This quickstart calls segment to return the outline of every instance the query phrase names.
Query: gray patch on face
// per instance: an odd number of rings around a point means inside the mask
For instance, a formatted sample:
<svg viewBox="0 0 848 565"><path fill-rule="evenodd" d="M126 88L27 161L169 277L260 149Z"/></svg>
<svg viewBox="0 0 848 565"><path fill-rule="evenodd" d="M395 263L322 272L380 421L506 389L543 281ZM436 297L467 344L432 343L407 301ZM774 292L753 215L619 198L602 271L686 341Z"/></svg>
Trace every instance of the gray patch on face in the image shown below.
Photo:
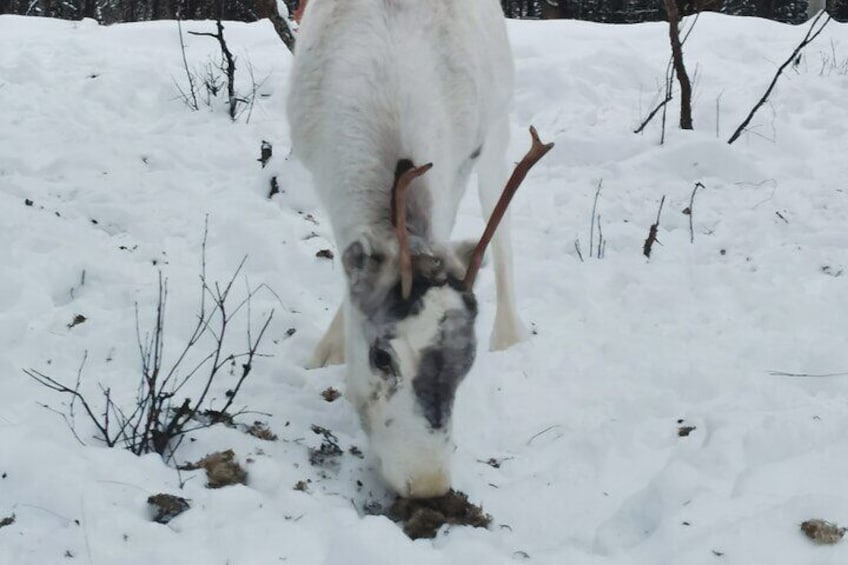
<svg viewBox="0 0 848 565"><path fill-rule="evenodd" d="M403 299L397 273L387 265L386 255L373 251L370 255L361 244L356 241L343 254L343 264L348 275L351 302L366 318L362 327L365 339L369 346L369 364L373 372L385 377L372 385L371 400L388 399L401 384L398 369L394 364L390 343L396 336L398 322L419 315L426 304L427 295L432 289L448 287L459 293L464 306L446 312L439 322L439 329L431 344L420 351L420 361L411 382L418 410L423 414L433 430L442 429L449 421L456 389L473 364L476 348L474 325L477 313L477 304L473 292L466 290L461 279L465 272L465 266L451 251L431 249L413 256L413 282L409 298Z"/></svg>
<svg viewBox="0 0 848 565"><path fill-rule="evenodd" d="M472 295L463 288L462 278L465 273L464 265L457 265L457 259L448 257L449 250L420 249L411 256L413 271L412 287L409 298L402 298L399 276L396 268L385 254L376 249L369 254L360 242L354 242L344 252L342 260L348 279L350 301L363 313L369 322L366 326L366 339L373 345L380 345L379 340L387 341L394 337L394 328L397 322L418 314L423 306L423 298L431 288L448 286L466 295ZM380 245L375 242L371 245L376 248ZM413 245L418 238L412 238Z"/></svg>
<svg viewBox="0 0 848 565"><path fill-rule="evenodd" d="M440 325L441 329L438 342L423 350L419 370L412 383L419 406L433 430L437 430L442 428L449 420L457 387L473 365L476 349L476 340L474 332L474 323L476 316L476 303L471 303L467 311L459 310L452 310L446 313ZM470 300L474 301L473 296L469 294Z"/></svg>

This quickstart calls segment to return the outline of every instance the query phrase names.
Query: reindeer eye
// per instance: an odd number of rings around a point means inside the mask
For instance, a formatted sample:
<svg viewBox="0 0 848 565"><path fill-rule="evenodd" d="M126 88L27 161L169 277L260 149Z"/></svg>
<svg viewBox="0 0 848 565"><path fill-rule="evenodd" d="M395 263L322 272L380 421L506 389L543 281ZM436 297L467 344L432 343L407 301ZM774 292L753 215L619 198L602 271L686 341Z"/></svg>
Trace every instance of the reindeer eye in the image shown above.
<svg viewBox="0 0 848 565"><path fill-rule="evenodd" d="M392 357L390 353L384 349L376 346L373 346L370 351L369 355L372 366L381 371L387 373L391 372L393 368L392 365Z"/></svg>

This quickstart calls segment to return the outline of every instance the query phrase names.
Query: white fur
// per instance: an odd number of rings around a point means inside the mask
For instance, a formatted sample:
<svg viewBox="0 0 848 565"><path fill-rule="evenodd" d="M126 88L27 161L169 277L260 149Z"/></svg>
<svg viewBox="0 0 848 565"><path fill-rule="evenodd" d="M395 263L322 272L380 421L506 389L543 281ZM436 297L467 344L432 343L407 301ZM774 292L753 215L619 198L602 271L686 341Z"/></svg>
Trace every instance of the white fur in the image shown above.
<svg viewBox="0 0 848 565"><path fill-rule="evenodd" d="M443 494L450 486L450 457L455 448L451 438L450 423L443 431L422 433L428 426L423 416L416 410L414 394L410 380L401 378L391 395L372 396L371 392L380 386L382 378L367 371L357 374L349 373L347 396L360 413L369 435L372 450L379 461L382 476L394 491L410 497L427 497ZM396 354L401 375L415 375L420 361L420 351L429 345L439 328L439 321L448 310L461 308L460 300L455 292L447 288L436 288L429 292L420 314L403 321L397 328L398 337L390 342ZM359 359L360 355L368 350L364 341L350 349L349 367L367 366L367 359ZM352 329L358 325L360 315L353 307L349 313ZM359 337L360 333L351 331L349 335Z"/></svg>
<svg viewBox="0 0 848 565"><path fill-rule="evenodd" d="M512 58L500 4L497 0L309 0L298 35L288 108L294 152L312 173L315 187L328 213L339 253L355 242L383 238L391 232L388 223L388 196L398 159L409 158L417 165L432 162L433 168L413 183L409 193L428 191L433 205L428 209L431 240L437 243L447 242L474 162L470 155L482 146L482 152L476 161L482 210L488 219L507 178L505 155L509 131L508 114L513 88ZM370 430L372 445L382 456L384 478L401 494L415 494L415 484L437 484L419 491L443 491L448 476L449 430L444 438L415 432L423 423L414 421L412 393L408 383L395 395L408 394L408 401L394 400L389 408L369 406L368 384L373 378L368 361L368 342L362 334L362 319L347 297L314 354L311 366L347 361L348 393L361 412L388 410L395 419L391 427ZM494 350L508 347L527 335L515 310L508 216L504 218L493 241L497 307L491 345ZM414 375L416 354L433 339L435 330L424 319L403 330L398 349L404 375ZM422 317L428 318L440 309L439 300L428 300Z"/></svg>

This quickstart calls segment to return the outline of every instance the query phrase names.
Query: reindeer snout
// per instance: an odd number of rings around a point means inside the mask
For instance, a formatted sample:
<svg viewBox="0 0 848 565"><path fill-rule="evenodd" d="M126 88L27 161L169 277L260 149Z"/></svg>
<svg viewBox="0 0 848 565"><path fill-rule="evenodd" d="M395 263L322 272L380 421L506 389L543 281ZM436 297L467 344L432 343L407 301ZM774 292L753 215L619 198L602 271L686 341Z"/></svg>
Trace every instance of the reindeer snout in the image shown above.
<svg viewBox="0 0 848 565"><path fill-rule="evenodd" d="M449 453L443 449L423 449L405 452L403 448L381 453L380 460L380 473L388 487L398 495L405 498L428 498L445 495L449 490L451 485L450 460Z"/></svg>
<svg viewBox="0 0 848 565"><path fill-rule="evenodd" d="M448 474L442 470L420 474L409 480L407 484L407 493L404 495L408 498L429 498L441 496L447 493L450 488L450 478Z"/></svg>

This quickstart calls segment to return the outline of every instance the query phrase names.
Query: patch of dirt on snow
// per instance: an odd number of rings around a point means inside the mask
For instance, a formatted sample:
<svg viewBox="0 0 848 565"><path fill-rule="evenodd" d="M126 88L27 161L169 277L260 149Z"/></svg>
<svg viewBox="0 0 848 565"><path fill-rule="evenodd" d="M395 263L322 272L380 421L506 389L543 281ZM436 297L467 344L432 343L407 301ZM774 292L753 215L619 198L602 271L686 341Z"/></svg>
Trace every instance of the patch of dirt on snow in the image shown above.
<svg viewBox="0 0 848 565"><path fill-rule="evenodd" d="M77 314L69 324L67 324L67 328L70 329L87 321L87 317L81 314Z"/></svg>
<svg viewBox="0 0 848 565"><path fill-rule="evenodd" d="M840 527L833 523L820 519L814 519L803 522L800 526L805 535L816 543L823 545L832 545L838 543L842 539L848 528Z"/></svg>
<svg viewBox="0 0 848 565"><path fill-rule="evenodd" d="M695 426L682 426L678 428L678 436L681 437L688 437L691 433L697 429Z"/></svg>
<svg viewBox="0 0 848 565"><path fill-rule="evenodd" d="M389 509L387 515L392 519L398 522L402 522L404 531L411 539L428 538L434 538L442 525L465 525L485 528L489 526L492 520L491 516L483 512L481 507L469 502L467 495L461 492L451 489L445 496L426 499L407 499L399 497Z"/></svg>
<svg viewBox="0 0 848 565"><path fill-rule="evenodd" d="M278 436L270 430L268 424L260 421L255 421L252 425L246 428L246 433L252 436L265 441L274 441L278 440Z"/></svg>
<svg viewBox="0 0 848 565"><path fill-rule="evenodd" d="M339 445L338 438L329 429L316 425L312 425L311 429L315 434L323 436L322 444L317 448L310 448L310 453L309 458L311 465L319 467L328 467L332 468L338 465L338 458L343 455L343 451Z"/></svg>
<svg viewBox="0 0 848 565"><path fill-rule="evenodd" d="M153 521L163 524L166 524L177 516L190 508L189 502L184 498L168 494L161 493L148 497L147 502L151 511Z"/></svg>
<svg viewBox="0 0 848 565"><path fill-rule="evenodd" d="M213 453L194 463L189 463L180 467L179 470L190 470L205 469L207 476L207 488L219 488L230 485L237 484L246 484L247 477L247 473L239 464L235 459L235 455L232 449Z"/></svg>
<svg viewBox="0 0 848 565"><path fill-rule="evenodd" d="M678 428L677 433L679 437L688 437L691 433L697 429L697 427L693 425L689 425L682 419L677 419Z"/></svg>
<svg viewBox="0 0 848 565"><path fill-rule="evenodd" d="M329 387L322 392L323 398L328 402L333 402L341 397L341 393L336 389L332 387Z"/></svg>
<svg viewBox="0 0 848 565"><path fill-rule="evenodd" d="M262 440L269 441L276 441L279 437L272 432L268 424L264 422L256 420L250 425L243 424L235 422L235 416L229 413L210 409L196 414L194 419L205 425L223 424L228 427L240 430L247 434Z"/></svg>

